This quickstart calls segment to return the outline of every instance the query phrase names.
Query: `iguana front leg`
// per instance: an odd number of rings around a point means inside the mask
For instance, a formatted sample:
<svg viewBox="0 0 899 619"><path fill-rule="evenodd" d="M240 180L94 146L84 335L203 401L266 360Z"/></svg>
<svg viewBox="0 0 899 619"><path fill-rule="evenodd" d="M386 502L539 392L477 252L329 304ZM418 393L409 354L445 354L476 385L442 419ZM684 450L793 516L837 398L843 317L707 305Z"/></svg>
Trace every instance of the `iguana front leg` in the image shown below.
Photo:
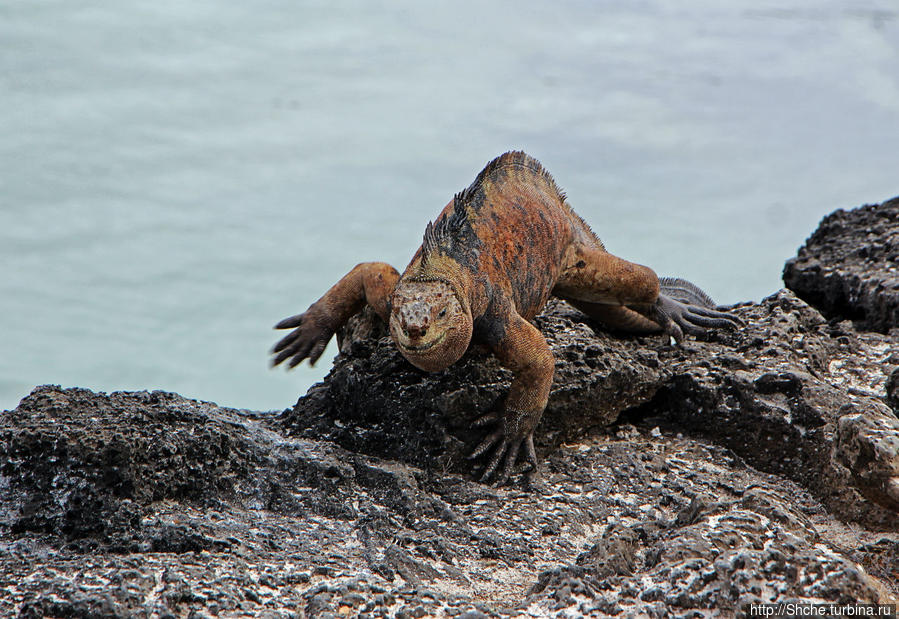
<svg viewBox="0 0 899 619"><path fill-rule="evenodd" d="M548 344L539 330L511 309L510 315L502 321L504 329L500 338L488 343L503 366L513 370L514 377L501 413L489 413L476 421L474 425L485 425L496 421L500 426L482 441L468 458L473 460L493 448L493 452L481 479L482 483L488 481L496 471L500 470L496 485L503 485L513 472L515 464L522 449L526 460L531 466L532 473L536 473L537 461L533 440L534 431L546 406L554 373L554 359Z"/></svg>
<svg viewBox="0 0 899 619"><path fill-rule="evenodd" d="M360 263L333 286L303 313L282 320L274 328L281 329L294 328L292 332L277 343L271 351L275 356L271 366L275 366L290 358L288 365L291 369L308 357L311 366L318 360L334 333L367 304L386 322L389 318L389 299L399 278L399 273L391 265L381 262Z"/></svg>

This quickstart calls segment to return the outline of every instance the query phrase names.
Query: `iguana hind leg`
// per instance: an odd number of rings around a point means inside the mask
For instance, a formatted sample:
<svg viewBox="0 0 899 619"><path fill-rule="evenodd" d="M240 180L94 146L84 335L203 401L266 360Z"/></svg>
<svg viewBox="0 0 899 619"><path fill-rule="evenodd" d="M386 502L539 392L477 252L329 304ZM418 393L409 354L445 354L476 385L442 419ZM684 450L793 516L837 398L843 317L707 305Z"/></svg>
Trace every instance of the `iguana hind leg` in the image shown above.
<svg viewBox="0 0 899 619"><path fill-rule="evenodd" d="M662 329L660 325L646 316L623 305L614 305L593 303L568 299L567 302L588 316L598 321L611 330L635 334L642 334L661 333Z"/></svg>
<svg viewBox="0 0 899 619"><path fill-rule="evenodd" d="M571 247L566 255L564 268L552 291L554 295L567 300L580 301L602 305L644 305L649 306L656 302L659 292L659 278L652 269L617 257L601 248L579 244Z"/></svg>
<svg viewBox="0 0 899 619"><path fill-rule="evenodd" d="M707 294L690 282L675 278L659 278L651 269L619 258L598 247L580 245L569 250L566 265L553 293L612 328L638 333L666 332L678 342L683 341L684 333L701 334L708 328L726 327L733 328L743 324L739 318L717 309Z"/></svg>
<svg viewBox="0 0 899 619"><path fill-rule="evenodd" d="M389 299L399 278L399 274L391 265L381 262L360 263L333 286L303 313L285 319L276 324L275 329L295 329L273 347L272 354L276 355L272 361L273 367L290 358L288 367L292 368L308 358L311 366L318 360L334 333L367 304L386 322L389 318Z"/></svg>

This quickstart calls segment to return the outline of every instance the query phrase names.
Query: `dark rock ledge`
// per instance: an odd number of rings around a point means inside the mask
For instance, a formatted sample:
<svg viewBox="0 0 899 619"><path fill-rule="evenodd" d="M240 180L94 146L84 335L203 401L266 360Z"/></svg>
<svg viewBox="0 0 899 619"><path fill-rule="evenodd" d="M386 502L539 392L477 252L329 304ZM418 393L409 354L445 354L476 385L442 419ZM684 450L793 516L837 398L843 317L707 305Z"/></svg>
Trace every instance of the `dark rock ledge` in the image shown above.
<svg viewBox="0 0 899 619"><path fill-rule="evenodd" d="M161 392L99 394L80 389L41 386L0 419L0 615L32 617L379 616L685 616L708 608L737 615L752 601L896 602L899 584L899 326L886 298L897 273L891 249L899 232L896 201L827 217L786 272L816 261L826 290L850 290L845 301L823 304L837 293L810 295L786 277L801 296L821 305L826 317L788 290L734 310L748 323L740 332L716 333L677 350L661 339L607 335L580 322L572 308L556 303L538 321L558 359L554 391L538 436L544 479L536 488L491 488L473 482L464 455L477 438L467 423L500 400L509 375L477 350L448 372L426 376L405 363L371 323L359 321L343 336L343 351L328 378L282 414L238 411ZM848 258L845 267L829 256L857 256L862 242L871 244L862 267Z"/></svg>
<svg viewBox="0 0 899 619"><path fill-rule="evenodd" d="M869 205L848 211L840 209L824 218L815 232L800 249L797 256L786 263L783 276L787 287L821 311L829 318L835 317L853 320L858 328L886 333L899 324L899 197L879 205Z"/></svg>

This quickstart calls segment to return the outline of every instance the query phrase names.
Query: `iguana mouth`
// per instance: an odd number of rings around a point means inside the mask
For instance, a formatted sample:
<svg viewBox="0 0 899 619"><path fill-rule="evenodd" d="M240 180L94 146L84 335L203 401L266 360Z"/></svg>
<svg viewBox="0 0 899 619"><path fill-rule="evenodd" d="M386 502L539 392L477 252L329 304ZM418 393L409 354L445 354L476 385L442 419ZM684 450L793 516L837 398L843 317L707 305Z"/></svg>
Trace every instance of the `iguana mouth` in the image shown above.
<svg viewBox="0 0 899 619"><path fill-rule="evenodd" d="M447 334L450 329L447 329L436 338L430 342L417 346L410 346L398 341L396 342L399 347L406 351L417 353L429 350L439 343L444 340Z"/></svg>

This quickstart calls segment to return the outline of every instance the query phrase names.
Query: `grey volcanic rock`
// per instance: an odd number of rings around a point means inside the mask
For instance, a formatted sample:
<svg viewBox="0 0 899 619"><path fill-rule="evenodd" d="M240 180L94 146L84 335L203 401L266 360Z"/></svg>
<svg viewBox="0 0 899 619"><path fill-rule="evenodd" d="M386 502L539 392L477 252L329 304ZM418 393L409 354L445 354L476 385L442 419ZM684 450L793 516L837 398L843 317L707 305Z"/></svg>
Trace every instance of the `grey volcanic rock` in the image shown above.
<svg viewBox="0 0 899 619"><path fill-rule="evenodd" d="M741 330L714 332L676 348L661 337L625 337L606 333L564 303L554 303L536 320L558 359L553 391L537 436L542 481L526 489L520 476L501 489L475 483L466 455L483 432L469 422L500 403L511 378L493 359L477 349L444 373L425 374L408 365L391 345L377 319L363 315L341 333L341 352L326 380L280 414L232 410L162 392L112 393L41 386L0 419L0 616L44 617L653 616L741 615L752 602L897 602L899 569L899 329L859 331L850 320L828 319L786 289L762 301L733 308L747 323ZM869 257L893 241L883 232L896 221L871 214L831 216L842 223L840 238L854 247L869 232L877 242ZM882 314L865 308L865 322Z"/></svg>
<svg viewBox="0 0 899 619"><path fill-rule="evenodd" d="M447 371L429 374L412 367L392 345L379 318L371 312L352 322L347 331L355 335L381 335L380 339L355 339L344 334L340 344L345 353L338 357L326 380L313 387L284 418L285 429L293 435L330 440L352 451L399 460L429 469L467 472L471 467L465 458L483 436L484 430L471 428L471 421L500 405L510 385L511 374L485 351L475 348ZM577 310L555 300L536 321L557 359L553 387L536 442L539 452L549 452L560 444L615 421L622 411L647 401L661 385L663 370L658 355L660 338L619 337L594 331Z"/></svg>
<svg viewBox="0 0 899 619"><path fill-rule="evenodd" d="M544 465L544 485L533 491L489 488L453 474L438 474L394 462L369 458L324 443L279 437L274 417L231 410L158 392L100 394L43 386L3 417L0 435L3 466L0 481L0 614L29 617L234 616L280 617L303 616L495 616L633 613L659 617L699 609L741 610L749 601L810 600L888 602L895 599L888 588L899 541L893 534L844 525L807 491L789 480L755 471L728 449L645 425L622 425L552 451Z"/></svg>
<svg viewBox="0 0 899 619"><path fill-rule="evenodd" d="M894 530L899 529L899 422L887 404L892 351L899 350L899 334L854 333L851 324L829 325L819 313L786 290L759 303L734 309L748 324L738 331L710 333L705 341L690 340L683 348L672 347L662 337L620 337L592 329L583 315L561 302L554 303L536 320L558 360L553 390L535 439L542 455L614 421L626 410L628 419L647 417L727 446L760 470L790 478L808 488L840 517ZM422 373L406 363L386 337L351 344L344 339L344 350L325 382L312 388L283 419L287 432L297 436L325 438L353 451L400 460L434 471L468 472L472 465L464 458L484 432L471 429L470 421L498 404L511 378L493 359L475 351L449 370L435 374ZM379 333L377 326L360 331Z"/></svg>
<svg viewBox="0 0 899 619"><path fill-rule="evenodd" d="M807 488L840 517L895 531L899 526L899 422L887 403L893 351L899 349L899 334L855 333L850 323L828 324L821 315L786 290L757 304L737 309L747 324L738 332L719 334L720 342L697 342L661 360L671 373L653 401L641 408L639 414L661 417L672 426L727 446L760 470L787 477Z"/></svg>
<svg viewBox="0 0 899 619"><path fill-rule="evenodd" d="M899 326L899 197L878 205L870 205L847 211L840 209L824 218L818 228L800 249L797 256L786 263L783 275L786 286L830 318L851 319L861 328L884 332Z"/></svg>
<svg viewBox="0 0 899 619"><path fill-rule="evenodd" d="M334 480L349 474L347 458L335 455L327 444L287 440L261 425L267 415L227 409L164 392L97 394L87 390L40 387L0 419L0 494L7 525L12 533L47 533L83 549L100 544L118 553L145 550L183 552L229 547L229 542L175 526L147 523L145 506L165 502L186 502L201 508L234 505L298 515L317 514L355 516ZM326 487L333 491L296 493L295 486L316 490Z"/></svg>

